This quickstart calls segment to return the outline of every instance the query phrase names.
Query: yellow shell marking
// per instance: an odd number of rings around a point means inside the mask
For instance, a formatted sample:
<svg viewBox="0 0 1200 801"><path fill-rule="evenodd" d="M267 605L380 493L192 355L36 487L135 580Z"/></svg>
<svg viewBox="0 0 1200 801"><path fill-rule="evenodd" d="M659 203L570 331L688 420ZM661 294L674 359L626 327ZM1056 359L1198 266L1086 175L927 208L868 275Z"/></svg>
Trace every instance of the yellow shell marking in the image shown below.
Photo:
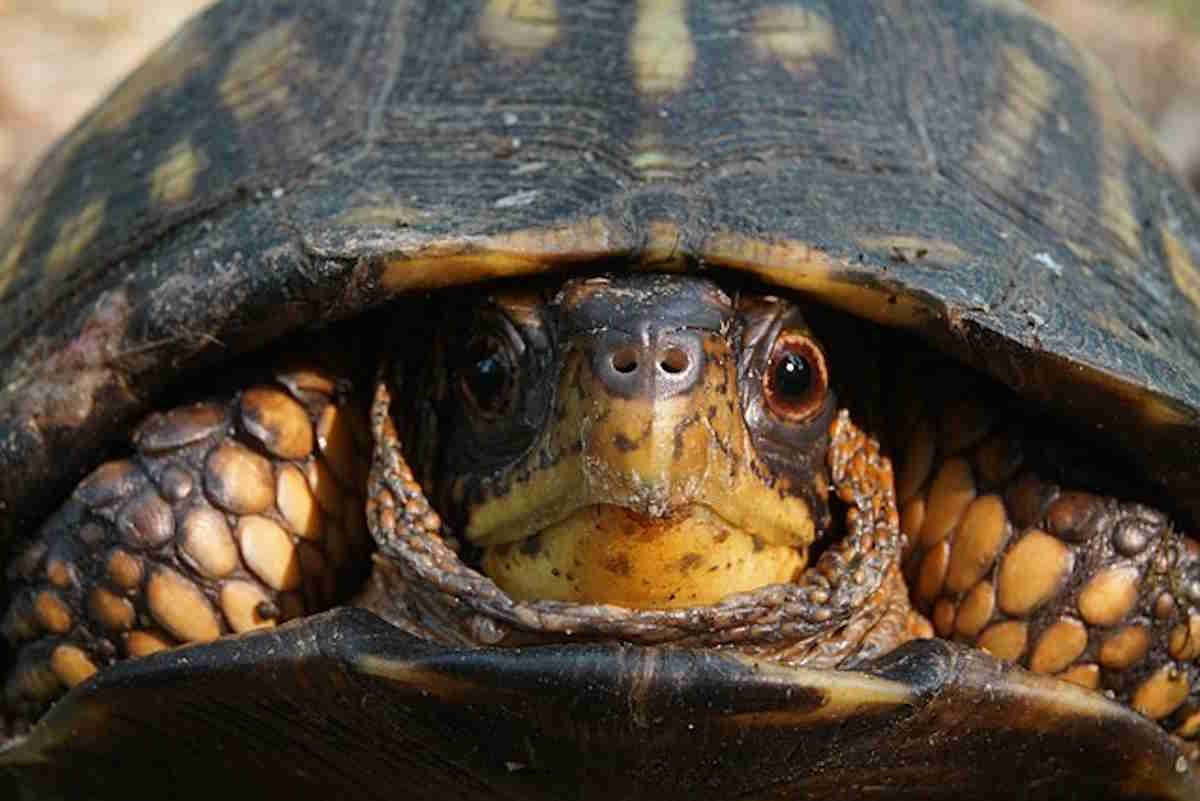
<svg viewBox="0 0 1200 801"><path fill-rule="evenodd" d="M120 130L138 114L152 95L173 90L187 77L203 69L211 56L201 40L182 31L153 53L142 66L129 76L87 120L64 138L43 167L46 185L56 183L62 176L62 171L79 147L99 133L110 133ZM83 242L77 248L63 238L69 224L64 224L59 237L47 259L47 269L53 272L64 268L87 243L80 236L86 233L89 241L102 219L103 201L96 201L76 217L75 235ZM11 245L0 257L0 294L4 291L16 275L25 246L36 221L36 214L22 222Z"/></svg>
<svg viewBox="0 0 1200 801"><path fill-rule="evenodd" d="M430 289L470 282L550 271L559 265L605 257L631 249L633 245L605 217L595 217L570 225L551 229L533 228L485 237L467 237L443 240L422 239L415 234L408 247L400 247L392 254L384 258L381 283L390 290Z"/></svg>
<svg viewBox="0 0 1200 801"><path fill-rule="evenodd" d="M75 262L79 255L91 242L98 232L103 222L106 203L106 198L100 197L88 202L78 214L66 220L59 229L58 235L46 259L47 272L58 275L62 270Z"/></svg>
<svg viewBox="0 0 1200 801"><path fill-rule="evenodd" d="M38 215L30 214L19 223L15 225L15 233L9 246L0 257L0 296L2 296L6 288L17 274L26 246L38 219Z"/></svg>
<svg viewBox="0 0 1200 801"><path fill-rule="evenodd" d="M782 5L763 8L756 14L752 28L751 40L756 56L762 60L776 60L794 75L809 73L814 69L816 59L836 56L837 46L835 31L829 20L807 8L789 5Z"/></svg>
<svg viewBox="0 0 1200 801"><path fill-rule="evenodd" d="M1101 216L1104 227L1114 234L1121 243L1135 254L1141 253L1140 228L1133 210L1133 203L1128 184L1125 178L1125 160L1122 148L1119 154L1108 136L1105 136L1104 153L1101 181Z"/></svg>
<svg viewBox="0 0 1200 801"><path fill-rule="evenodd" d="M821 691L822 704L781 704L776 708L723 715L723 719L736 731L762 726L777 727L810 724L817 721L842 719L852 714L871 713L867 710L888 710L915 703L915 693L909 685L853 671L827 670L791 666L731 653L727 657L742 663L752 670L757 682L777 684L787 687L804 687Z"/></svg>
<svg viewBox="0 0 1200 801"><path fill-rule="evenodd" d="M997 109L976 144L971 159L987 175L993 176L993 186L1001 186L1009 184L1026 170L1037 131L1052 110L1051 103L1061 88L1052 76L1032 61L1025 50L1010 45L1000 49L996 72L1004 77L1003 97L994 105Z"/></svg>
<svg viewBox="0 0 1200 801"><path fill-rule="evenodd" d="M192 144L190 139L184 139L171 147L163 160L153 171L150 178L150 189L152 198L156 203L173 204L185 201L190 197L194 189L196 176L205 165L204 157Z"/></svg>
<svg viewBox="0 0 1200 801"><path fill-rule="evenodd" d="M1168 226L1164 224L1159 228L1168 265L1177 287L1191 302L1196 309L1200 310L1200 273L1186 246L1178 240Z"/></svg>
<svg viewBox="0 0 1200 801"><path fill-rule="evenodd" d="M641 260L642 266L650 267L657 271L682 271L687 269L687 260L681 247L682 232L675 221L656 220L649 223L647 227L647 239Z"/></svg>
<svg viewBox="0 0 1200 801"><path fill-rule="evenodd" d="M478 27L478 35L485 44L493 49L502 50L515 57L523 59L532 58L555 41L559 34L557 5L555 0L489 0L480 17Z"/></svg>
<svg viewBox="0 0 1200 801"><path fill-rule="evenodd" d="M686 7L685 0L637 0L636 22L630 34L629 55L636 88L644 96L651 97L670 94L681 90L691 76L696 58L696 49L685 19Z"/></svg>
<svg viewBox="0 0 1200 801"><path fill-rule="evenodd" d="M91 129L93 125L101 132L110 133L122 128L139 113L148 98L157 92L168 91L179 85L186 76L195 74L203 69L210 57L199 37L182 33L176 35L151 55L141 67L122 83L112 96L99 108L94 119L87 127Z"/></svg>
<svg viewBox="0 0 1200 801"><path fill-rule="evenodd" d="M682 148L669 146L664 142L662 132L662 121L652 114L642 118L642 129L633 139L629 161L632 168L639 171L645 180L670 179L695 166L696 162L694 153Z"/></svg>
<svg viewBox="0 0 1200 801"><path fill-rule="evenodd" d="M292 56L301 48L295 36L296 20L281 23L257 35L234 55L219 86L220 96L240 122L245 122L252 119L268 106L285 106L289 98L288 83L296 77L291 72L300 60Z"/></svg>
<svg viewBox="0 0 1200 801"><path fill-rule="evenodd" d="M849 268L806 242L783 240L770 242L727 231L718 231L705 240L698 254L707 262L716 266L727 266L762 277L770 283L812 294L838 308L881 324L911 328L917 328L933 314L918 298L906 293L891 293L881 288L851 284L843 277Z"/></svg>
<svg viewBox="0 0 1200 801"><path fill-rule="evenodd" d="M1166 169L1166 163L1160 153L1153 133L1129 108L1110 71L1089 54L1080 52L1074 63L1088 79L1091 106L1099 122L1101 191L1100 221L1133 256L1142 255L1141 230L1127 178L1131 144L1146 159L1158 169Z"/></svg>

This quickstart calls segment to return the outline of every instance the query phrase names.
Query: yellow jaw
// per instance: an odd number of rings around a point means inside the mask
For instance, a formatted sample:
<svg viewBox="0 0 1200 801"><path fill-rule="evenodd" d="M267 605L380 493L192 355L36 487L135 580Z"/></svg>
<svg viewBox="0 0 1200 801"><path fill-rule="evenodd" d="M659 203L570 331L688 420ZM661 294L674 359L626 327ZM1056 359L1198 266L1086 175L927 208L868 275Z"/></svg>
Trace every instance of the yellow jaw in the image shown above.
<svg viewBox="0 0 1200 801"><path fill-rule="evenodd" d="M481 566L511 596L519 600L549 600L613 604L637 608L672 608L712 604L728 595L775 583L792 581L805 566L804 554L795 547L769 544L730 525L705 506L692 505L664 518L649 518L610 503L581 508L565 520L522 542L488 547Z"/></svg>

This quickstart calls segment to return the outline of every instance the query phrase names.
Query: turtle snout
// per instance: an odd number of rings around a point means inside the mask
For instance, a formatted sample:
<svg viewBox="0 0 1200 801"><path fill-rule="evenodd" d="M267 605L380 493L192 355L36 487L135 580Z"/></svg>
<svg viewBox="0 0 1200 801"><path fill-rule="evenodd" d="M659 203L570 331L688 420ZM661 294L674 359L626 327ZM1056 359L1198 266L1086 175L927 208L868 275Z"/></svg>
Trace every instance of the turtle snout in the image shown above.
<svg viewBox="0 0 1200 801"><path fill-rule="evenodd" d="M705 358L703 336L700 332L683 329L661 332L645 332L638 337L618 332L607 332L599 336L592 351L592 370L604 390L615 396L628 399L639 398L656 401L689 392L696 386L704 372Z"/></svg>

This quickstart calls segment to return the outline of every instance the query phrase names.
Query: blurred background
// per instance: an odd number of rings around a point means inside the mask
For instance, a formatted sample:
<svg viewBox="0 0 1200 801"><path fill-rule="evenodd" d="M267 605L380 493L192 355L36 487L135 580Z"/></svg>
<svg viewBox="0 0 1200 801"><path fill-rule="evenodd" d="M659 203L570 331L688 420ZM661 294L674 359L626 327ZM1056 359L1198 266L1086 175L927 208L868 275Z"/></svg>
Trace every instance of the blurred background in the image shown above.
<svg viewBox="0 0 1200 801"><path fill-rule="evenodd" d="M187 17L211 3L205 0L0 0L0 217L44 150ZM1113 68L1122 87L1158 131L1168 156L1200 187L1200 0L1029 0L1075 39L1088 44Z"/></svg>

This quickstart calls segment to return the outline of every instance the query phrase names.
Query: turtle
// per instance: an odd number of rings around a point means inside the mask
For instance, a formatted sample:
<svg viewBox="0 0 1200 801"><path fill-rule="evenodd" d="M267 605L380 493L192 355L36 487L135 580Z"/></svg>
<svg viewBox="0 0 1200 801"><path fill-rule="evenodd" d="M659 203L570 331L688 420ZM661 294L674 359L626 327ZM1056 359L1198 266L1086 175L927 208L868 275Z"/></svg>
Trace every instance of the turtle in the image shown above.
<svg viewBox="0 0 1200 801"><path fill-rule="evenodd" d="M0 230L0 537L6 546L2 781L13 797L281 797L646 798L1195 798L1200 711L1200 499L1200 208L1103 69L1023 4L1001 0L920 0L883 4L722 0L396 2L221 1L186 25L50 152Z"/></svg>

